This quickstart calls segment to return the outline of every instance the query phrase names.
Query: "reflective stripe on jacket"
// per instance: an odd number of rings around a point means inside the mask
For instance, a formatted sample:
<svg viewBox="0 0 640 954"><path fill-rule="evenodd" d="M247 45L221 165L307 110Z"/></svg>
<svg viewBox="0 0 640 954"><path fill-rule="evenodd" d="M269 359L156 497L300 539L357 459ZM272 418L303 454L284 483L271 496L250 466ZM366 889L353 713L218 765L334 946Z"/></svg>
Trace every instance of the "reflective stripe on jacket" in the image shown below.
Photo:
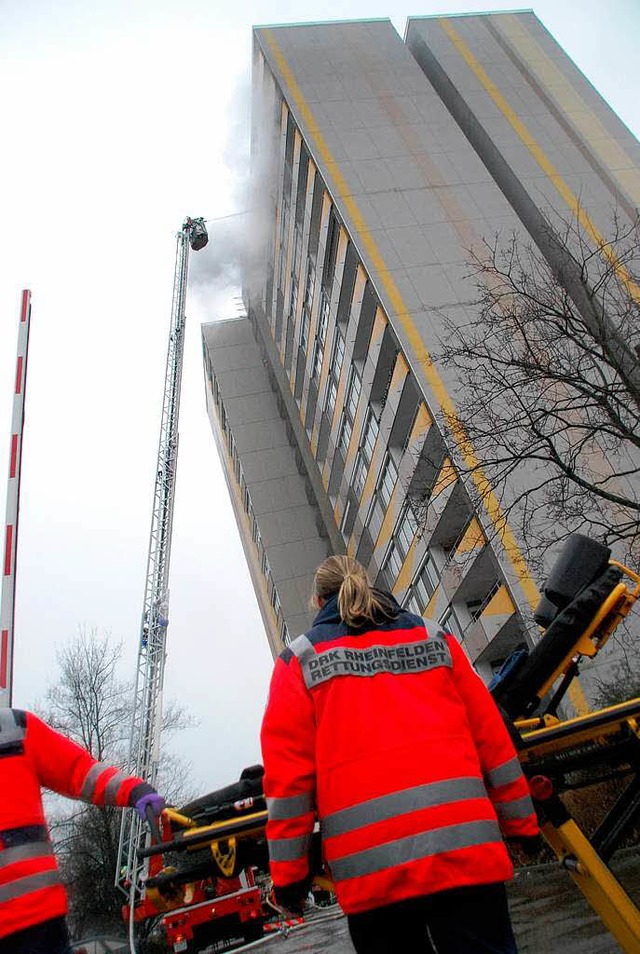
<svg viewBox="0 0 640 954"><path fill-rule="evenodd" d="M79 798L97 805L128 805L132 796L138 797L152 788L138 778L125 776L113 767L98 762L85 750L47 725L31 713L18 710L0 709L0 789L4 794L0 801L0 938L67 913L66 894L61 882L43 811L41 785L70 798Z"/></svg>
<svg viewBox="0 0 640 954"><path fill-rule="evenodd" d="M304 879L309 873L308 847L316 818L320 820L324 854L334 879L339 901L348 914L405 899L468 884L503 881L512 876L512 866L502 838L535 835L539 831L526 780L498 709L453 636L440 632L429 636L422 618L401 610L393 600L396 616L371 629L355 631L340 621L335 597L322 608L311 630L296 640L276 661L262 728L262 747L265 769L264 786L269 812L267 830L272 878L279 888Z"/></svg>

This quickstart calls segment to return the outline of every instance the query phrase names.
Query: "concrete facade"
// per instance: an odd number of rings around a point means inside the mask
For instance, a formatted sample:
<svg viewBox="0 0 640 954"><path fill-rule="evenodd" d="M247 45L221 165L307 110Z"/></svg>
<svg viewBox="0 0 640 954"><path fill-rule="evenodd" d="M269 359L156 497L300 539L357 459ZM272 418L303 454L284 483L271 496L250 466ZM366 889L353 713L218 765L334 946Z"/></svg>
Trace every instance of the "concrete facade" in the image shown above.
<svg viewBox="0 0 640 954"><path fill-rule="evenodd" d="M329 552L318 510L314 505L313 494L280 409L277 394L247 318L209 324L203 328L207 402L208 410L256 595L270 645L274 654L307 626L308 604L314 570Z"/></svg>
<svg viewBox="0 0 640 954"><path fill-rule="evenodd" d="M498 231L533 236L542 207L570 209L576 196L595 227L603 229L612 203L630 214L640 198L639 145L530 13L409 20L405 44L387 20L260 28L254 31L252 143L256 245L246 262L244 348L252 337L278 418L252 429L248 417L270 399L240 402L232 366L225 366L227 323L203 328L214 432L220 404L212 398L215 377L242 461L286 447L306 488L307 505L291 502L292 526L299 521L307 564L295 542L277 535L274 524L259 517L270 565L278 566L278 597L285 629L268 623L273 650L309 624L301 599L307 600L313 567L329 552L349 552L367 567L372 581L392 590L401 604L451 627L482 674L488 676L513 648L536 637L528 617L539 596L510 529L501 527L497 500L479 509L455 467L468 450L442 423L453 409L451 373L430 361L438 339L440 313L469 320L468 250ZM287 508L288 489L272 484L281 508Z"/></svg>

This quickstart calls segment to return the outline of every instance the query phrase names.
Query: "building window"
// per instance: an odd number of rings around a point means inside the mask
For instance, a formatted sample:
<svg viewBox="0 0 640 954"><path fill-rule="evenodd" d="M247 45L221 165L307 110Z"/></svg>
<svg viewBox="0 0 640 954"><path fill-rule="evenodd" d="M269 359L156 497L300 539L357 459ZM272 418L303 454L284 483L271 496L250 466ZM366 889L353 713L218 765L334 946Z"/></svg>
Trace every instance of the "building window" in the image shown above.
<svg viewBox="0 0 640 954"><path fill-rule="evenodd" d="M387 552L385 559L382 566L382 571L386 578L393 583L397 578L401 569L403 561L395 542L392 541Z"/></svg>
<svg viewBox="0 0 640 954"><path fill-rule="evenodd" d="M339 378L341 373L345 352L345 340L340 331L337 331L333 349L331 367L332 373L337 381Z"/></svg>
<svg viewBox="0 0 640 954"><path fill-rule="evenodd" d="M333 281L335 270L337 253L340 231L340 227L332 207L330 214L328 228L323 275L322 282L324 288L330 289Z"/></svg>
<svg viewBox="0 0 640 954"><path fill-rule="evenodd" d="M463 628L453 607L450 603L438 621L440 627L446 632L448 632L460 638L463 633Z"/></svg>
<svg viewBox="0 0 640 954"><path fill-rule="evenodd" d="M387 453L383 465L377 487L381 501L386 510L389 504L398 479L398 470L393 459L389 453Z"/></svg>
<svg viewBox="0 0 640 954"><path fill-rule="evenodd" d="M376 441L379 431L379 424L371 407L369 407L363 429L359 448L354 467L352 479L352 486L357 497L360 497L365 484L367 471L371 462Z"/></svg>
<svg viewBox="0 0 640 954"><path fill-rule="evenodd" d="M318 319L318 326L315 339L312 360L312 379L319 378L324 356L324 350L328 326L329 312L329 301L324 292L321 297Z"/></svg>
<svg viewBox="0 0 640 954"><path fill-rule="evenodd" d="M333 347L329 370L329 379L327 388L326 411L329 418L332 418L337 400L338 386L345 353L345 340L340 331L337 331Z"/></svg>
<svg viewBox="0 0 640 954"><path fill-rule="evenodd" d="M417 529L417 523L411 507L408 503L404 508L395 531L395 536L398 547L402 555L403 559L405 559L414 540Z"/></svg>
<svg viewBox="0 0 640 954"><path fill-rule="evenodd" d="M344 458L346 455L352 432L353 422L349 420L343 411L338 438L338 446Z"/></svg>
<svg viewBox="0 0 640 954"><path fill-rule="evenodd" d="M387 578L393 580L397 579L415 535L416 529L416 524L414 516L408 504L403 510L383 564L382 569ZM416 606L419 598L415 593L416 599Z"/></svg>
<svg viewBox="0 0 640 954"><path fill-rule="evenodd" d="M280 621L280 636L282 643L286 646L290 645L291 639L287 625L283 618Z"/></svg>
<svg viewBox="0 0 640 954"><path fill-rule="evenodd" d="M354 503L353 499L349 498L347 502L340 526L340 530L344 537L349 536L352 531L355 520L355 516L357 509L357 504Z"/></svg>
<svg viewBox="0 0 640 954"><path fill-rule="evenodd" d="M423 611L423 607L421 607L419 600L414 592L412 588L410 588L407 593L403 602L403 608L416 615L421 616Z"/></svg>
<svg viewBox="0 0 640 954"><path fill-rule="evenodd" d="M361 379L355 367L352 367L350 384L346 396L345 407L347 412L353 422L355 419L361 391Z"/></svg>
<svg viewBox="0 0 640 954"><path fill-rule="evenodd" d="M367 466L362 454L358 454L356 460L351 483L354 492L357 498L360 498L362 494L366 480Z"/></svg>
<svg viewBox="0 0 640 954"><path fill-rule="evenodd" d="M361 451L366 460L367 466L369 465L373 456L375 445L379 432L379 425L372 408L369 408L363 431L361 442Z"/></svg>
<svg viewBox="0 0 640 954"><path fill-rule="evenodd" d="M412 592L415 596L420 607L419 613L422 613L427 606L434 592L438 582L438 574L430 554L427 555L414 580L412 587Z"/></svg>
<svg viewBox="0 0 640 954"><path fill-rule="evenodd" d="M352 366L349 375L345 398L345 402L338 439L338 446L344 457L346 454L351 438L361 391L361 378L354 365Z"/></svg>
<svg viewBox="0 0 640 954"><path fill-rule="evenodd" d="M367 525L372 538L376 539L380 530L398 478L398 470L391 456L388 452L385 457L378 481L375 490L369 514L367 520Z"/></svg>
<svg viewBox="0 0 640 954"><path fill-rule="evenodd" d="M311 311L315 288L315 269L312 261L309 258L308 262L307 277L306 281L304 302L310 312Z"/></svg>
<svg viewBox="0 0 640 954"><path fill-rule="evenodd" d="M289 217L289 204L283 201L282 209L280 247L280 256L279 285L284 292L286 277L286 268L288 241Z"/></svg>
<svg viewBox="0 0 640 954"><path fill-rule="evenodd" d="M292 321L295 319L295 315L298 299L298 282L296 277L292 277L289 305L287 317L288 321Z"/></svg>
<svg viewBox="0 0 640 954"><path fill-rule="evenodd" d="M327 387L327 395L325 408L328 418L331 419L333 415L337 399L338 385L333 375L331 373Z"/></svg>
<svg viewBox="0 0 640 954"><path fill-rule="evenodd" d="M299 270L301 258L302 242L302 235L298 226L296 226L294 233L295 238L294 241L294 250L292 266L292 276L298 279Z"/></svg>
<svg viewBox="0 0 640 954"><path fill-rule="evenodd" d="M310 312L307 308L306 304L303 305L302 313L300 335L300 347L305 353L308 344L310 320Z"/></svg>
<svg viewBox="0 0 640 954"><path fill-rule="evenodd" d="M315 287L316 276L313 262L310 257L307 262L307 273L303 306L307 316L307 333L308 331L308 324L312 309ZM301 337L301 344L306 349L306 340L303 344Z"/></svg>
<svg viewBox="0 0 640 954"><path fill-rule="evenodd" d="M241 486L241 492L242 502L245 512L249 515L252 510L250 498L246 483L242 475L240 482Z"/></svg>
<svg viewBox="0 0 640 954"><path fill-rule="evenodd" d="M315 268L311 259L308 259L307 266L307 273L302 312L300 335L300 347L306 352L309 338L310 318L312 309L315 287Z"/></svg>
<svg viewBox="0 0 640 954"><path fill-rule="evenodd" d="M261 541L261 537L258 525L254 515L252 513L252 538L257 548Z"/></svg>

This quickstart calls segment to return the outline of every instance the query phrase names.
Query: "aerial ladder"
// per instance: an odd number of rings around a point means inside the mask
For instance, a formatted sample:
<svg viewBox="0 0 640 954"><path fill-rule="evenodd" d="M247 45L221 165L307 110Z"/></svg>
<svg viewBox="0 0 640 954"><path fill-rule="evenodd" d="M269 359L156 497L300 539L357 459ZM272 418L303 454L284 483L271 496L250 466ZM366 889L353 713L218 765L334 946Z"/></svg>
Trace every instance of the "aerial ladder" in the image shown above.
<svg viewBox="0 0 640 954"><path fill-rule="evenodd" d="M177 235L177 240L170 327L155 481L144 600L140 631L132 722L129 747L129 770L152 785L156 782L159 762L162 719L162 697L166 652L169 592L169 574L178 448L178 428L184 344L186 292L190 249L197 251L205 247L209 240L204 219L187 217ZM135 812L124 812L121 826L116 883L133 903L139 895L146 861L139 855L147 836L145 826Z"/></svg>

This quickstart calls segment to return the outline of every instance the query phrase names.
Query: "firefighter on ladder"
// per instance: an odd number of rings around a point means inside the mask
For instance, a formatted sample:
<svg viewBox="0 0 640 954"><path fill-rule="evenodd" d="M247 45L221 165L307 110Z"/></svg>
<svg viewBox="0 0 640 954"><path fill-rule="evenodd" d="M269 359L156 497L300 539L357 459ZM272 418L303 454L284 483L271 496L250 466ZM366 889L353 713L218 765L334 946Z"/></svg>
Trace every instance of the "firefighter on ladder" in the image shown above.
<svg viewBox="0 0 640 954"><path fill-rule="evenodd" d="M127 775L104 763L96 761L89 752L56 731L31 713L15 709L0 709L0 954L71 954L66 924L67 900L57 867L43 812L41 786L46 787L62 795L96 805L133 806L144 819L149 808L158 816L164 807L164 799L149 785L139 778Z"/></svg>
<svg viewBox="0 0 640 954"><path fill-rule="evenodd" d="M324 854L358 954L392 954L421 951L442 954L516 954L504 883L514 871L502 836L538 846L541 834L525 777L499 710L452 635L427 631L422 618L401 609L391 595L371 589L363 567L349 556L329 557L316 571L314 593L319 612L310 631L292 642L276 662L262 728L265 791L268 809L267 837L276 902L289 911L300 910L309 889L309 847L315 820L319 818Z"/></svg>

